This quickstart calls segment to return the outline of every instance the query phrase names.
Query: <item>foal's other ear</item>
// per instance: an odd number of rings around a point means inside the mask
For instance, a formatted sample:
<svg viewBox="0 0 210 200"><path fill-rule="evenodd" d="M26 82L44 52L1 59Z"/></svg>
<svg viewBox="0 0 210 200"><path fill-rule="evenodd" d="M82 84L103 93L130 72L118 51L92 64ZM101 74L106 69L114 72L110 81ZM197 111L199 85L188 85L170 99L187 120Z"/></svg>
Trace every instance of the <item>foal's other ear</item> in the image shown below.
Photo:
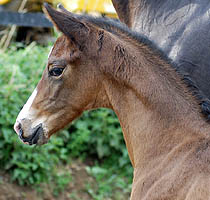
<svg viewBox="0 0 210 200"><path fill-rule="evenodd" d="M60 31L68 37L71 41L75 43L81 47L82 43L86 40L89 30L89 28L83 23L77 19L69 12L60 12L51 7L49 4L45 3L44 4L44 11L59 31Z"/></svg>
<svg viewBox="0 0 210 200"><path fill-rule="evenodd" d="M58 9L62 12L63 12L67 14L72 14L67 10L65 9L61 3L60 2L57 6Z"/></svg>

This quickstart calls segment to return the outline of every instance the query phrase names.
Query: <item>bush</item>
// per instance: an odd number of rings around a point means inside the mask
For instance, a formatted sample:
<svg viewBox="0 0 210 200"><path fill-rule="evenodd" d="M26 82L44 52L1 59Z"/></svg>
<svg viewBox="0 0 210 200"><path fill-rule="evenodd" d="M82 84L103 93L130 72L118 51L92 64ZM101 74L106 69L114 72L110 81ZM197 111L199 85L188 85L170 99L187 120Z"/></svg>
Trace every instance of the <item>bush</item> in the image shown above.
<svg viewBox="0 0 210 200"><path fill-rule="evenodd" d="M0 139L0 167L5 170L11 173L12 179L17 181L21 184L37 184L52 180L56 175L56 166L61 162L68 162L69 158L73 156L85 158L88 157L97 156L99 164L102 159L105 163L103 167L113 167L125 169L125 173L130 175L132 172L120 127L117 119L113 111L106 109L102 109L95 111L87 112L68 129L61 132L57 136L53 136L48 144L40 147L33 147L22 144L17 137L13 130L13 125L19 111L28 98L38 82L40 78L47 61L47 55L51 47L40 47L33 43L25 48L21 48L17 50L17 45L13 46L6 52L1 52L0 63ZM67 182L59 179L61 185Z"/></svg>

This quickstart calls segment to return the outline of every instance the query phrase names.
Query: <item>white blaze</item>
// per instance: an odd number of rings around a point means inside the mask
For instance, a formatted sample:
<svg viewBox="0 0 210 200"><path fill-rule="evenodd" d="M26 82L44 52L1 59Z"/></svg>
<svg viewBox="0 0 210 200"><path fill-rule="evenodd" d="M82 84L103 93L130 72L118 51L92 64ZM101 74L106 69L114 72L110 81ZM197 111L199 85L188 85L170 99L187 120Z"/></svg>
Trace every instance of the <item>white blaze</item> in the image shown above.
<svg viewBox="0 0 210 200"><path fill-rule="evenodd" d="M31 106L37 94L37 90L35 87L35 89L31 95L22 109L19 114L17 118L17 121L19 121L26 118L30 118L30 114L31 115L33 114L29 112L32 112Z"/></svg>
<svg viewBox="0 0 210 200"><path fill-rule="evenodd" d="M48 55L48 60L52 52L53 48L52 46L51 49Z"/></svg>

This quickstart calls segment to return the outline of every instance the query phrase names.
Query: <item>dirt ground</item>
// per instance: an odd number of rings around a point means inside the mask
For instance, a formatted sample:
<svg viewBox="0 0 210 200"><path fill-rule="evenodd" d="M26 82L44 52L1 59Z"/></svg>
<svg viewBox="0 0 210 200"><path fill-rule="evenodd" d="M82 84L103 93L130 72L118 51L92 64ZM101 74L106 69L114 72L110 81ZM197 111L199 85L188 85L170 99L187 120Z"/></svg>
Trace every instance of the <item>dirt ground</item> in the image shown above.
<svg viewBox="0 0 210 200"><path fill-rule="evenodd" d="M57 197L53 196L52 192L47 185L42 185L43 193L41 194L39 193L34 189L30 187L26 186L19 186L15 183L11 183L9 176L0 172L0 200L90 200L92 199L85 189L85 185L88 181L88 183L93 183L94 179L90 176L87 173L85 169L86 165L85 165L79 161L75 161L77 162L72 163L68 170L70 170L71 176L73 177L72 180L67 187L64 192L60 193L61 194Z"/></svg>

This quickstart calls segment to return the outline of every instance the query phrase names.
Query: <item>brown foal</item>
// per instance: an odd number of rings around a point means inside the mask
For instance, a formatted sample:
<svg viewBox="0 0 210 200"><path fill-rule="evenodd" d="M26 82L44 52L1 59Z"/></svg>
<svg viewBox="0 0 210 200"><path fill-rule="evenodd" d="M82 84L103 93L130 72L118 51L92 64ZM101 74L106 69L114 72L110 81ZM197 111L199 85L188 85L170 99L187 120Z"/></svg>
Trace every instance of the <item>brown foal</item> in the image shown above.
<svg viewBox="0 0 210 200"><path fill-rule="evenodd" d="M210 126L201 115L197 100L191 93L178 75L173 69L169 60L150 42L139 34L132 32L121 24L107 19L84 16L76 16L63 10L58 11L45 4L46 12L53 23L63 35L58 38L49 55L47 66L39 83L31 96L18 116L15 126L16 131L24 142L31 144L41 144L46 143L50 136L67 125L84 111L101 107L111 108L115 111L120 121L129 154L134 170L133 186L131 196L131 200L205 200L210 199Z"/></svg>

